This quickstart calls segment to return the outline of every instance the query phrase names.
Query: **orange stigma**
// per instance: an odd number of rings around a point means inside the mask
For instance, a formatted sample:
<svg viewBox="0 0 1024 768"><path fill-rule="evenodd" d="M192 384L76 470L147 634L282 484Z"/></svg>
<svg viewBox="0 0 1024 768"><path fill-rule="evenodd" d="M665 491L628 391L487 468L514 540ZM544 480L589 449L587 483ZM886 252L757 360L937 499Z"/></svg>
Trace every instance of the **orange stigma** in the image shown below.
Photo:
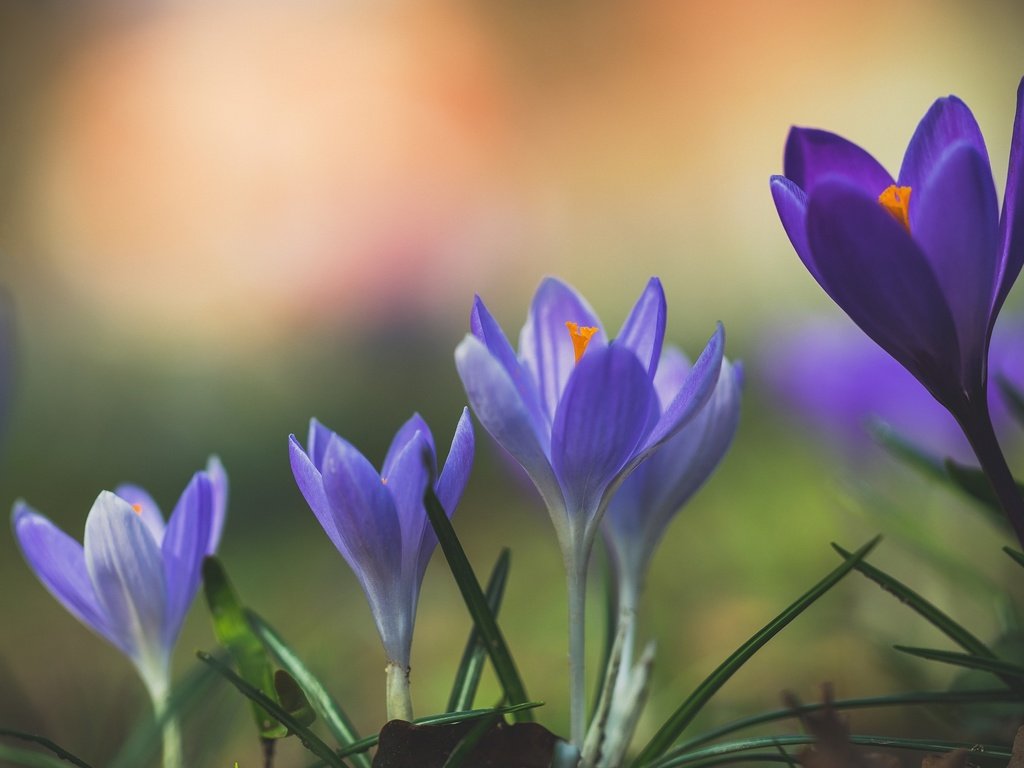
<svg viewBox="0 0 1024 768"><path fill-rule="evenodd" d="M137 515L141 516L142 510L143 509L141 504L135 503L137 504L131 504L132 508Z"/></svg>
<svg viewBox="0 0 1024 768"><path fill-rule="evenodd" d="M878 201L897 221L901 223L908 232L910 231L909 214L909 201L911 193L911 187L890 185L878 196Z"/></svg>
<svg viewBox="0 0 1024 768"><path fill-rule="evenodd" d="M580 327L577 323L569 321L565 323L570 335L573 345L575 357L575 362L578 363L584 353L594 334L598 331L598 327Z"/></svg>

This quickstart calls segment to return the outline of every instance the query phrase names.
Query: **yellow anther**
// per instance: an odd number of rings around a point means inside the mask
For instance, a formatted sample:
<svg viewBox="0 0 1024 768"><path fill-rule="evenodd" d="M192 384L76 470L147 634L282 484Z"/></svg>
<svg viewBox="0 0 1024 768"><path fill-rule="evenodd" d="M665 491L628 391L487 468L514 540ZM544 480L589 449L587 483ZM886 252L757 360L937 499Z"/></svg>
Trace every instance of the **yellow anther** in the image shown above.
<svg viewBox="0 0 1024 768"><path fill-rule="evenodd" d="M143 509L142 504L136 503L131 505L133 510L137 515L141 516Z"/></svg>
<svg viewBox="0 0 1024 768"><path fill-rule="evenodd" d="M578 363L584 353L594 334L598 331L598 327L581 327L577 323L569 321L564 324L568 330L574 347L575 361Z"/></svg>
<svg viewBox="0 0 1024 768"><path fill-rule="evenodd" d="M899 222L910 232L909 213L909 201L911 193L911 187L890 185L878 196L878 202Z"/></svg>

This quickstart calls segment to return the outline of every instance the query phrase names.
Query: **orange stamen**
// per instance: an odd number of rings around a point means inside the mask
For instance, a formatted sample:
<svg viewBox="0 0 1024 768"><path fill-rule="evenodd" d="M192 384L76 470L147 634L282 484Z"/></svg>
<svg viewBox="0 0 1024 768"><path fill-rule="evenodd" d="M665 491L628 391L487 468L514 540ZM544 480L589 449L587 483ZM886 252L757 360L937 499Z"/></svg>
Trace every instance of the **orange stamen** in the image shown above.
<svg viewBox="0 0 1024 768"><path fill-rule="evenodd" d="M575 357L575 362L578 363L584 353L594 334L598 331L598 327L581 327L577 323L569 321L565 323L570 335L573 345Z"/></svg>
<svg viewBox="0 0 1024 768"><path fill-rule="evenodd" d="M137 503L135 504L131 504L132 508L137 515L141 516L142 510L143 509L141 504Z"/></svg>
<svg viewBox="0 0 1024 768"><path fill-rule="evenodd" d="M910 232L909 213L909 201L911 193L911 187L890 185L878 196L878 202L899 222Z"/></svg>

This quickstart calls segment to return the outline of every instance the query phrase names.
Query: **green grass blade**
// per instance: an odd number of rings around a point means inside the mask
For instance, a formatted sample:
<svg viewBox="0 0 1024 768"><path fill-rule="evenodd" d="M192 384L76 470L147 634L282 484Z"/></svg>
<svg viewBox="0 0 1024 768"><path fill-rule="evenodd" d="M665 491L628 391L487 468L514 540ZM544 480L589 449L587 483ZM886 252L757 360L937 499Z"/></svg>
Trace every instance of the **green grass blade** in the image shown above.
<svg viewBox="0 0 1024 768"><path fill-rule="evenodd" d="M1002 374L996 375L996 382L1001 395L1010 412L1020 424L1024 425L1024 393L1019 389Z"/></svg>
<svg viewBox="0 0 1024 768"><path fill-rule="evenodd" d="M244 613L244 608L228 577L225 569L216 557L208 556L203 561L203 590L210 613L217 642L227 650L242 679L262 692L264 696L279 703L274 684L274 667L263 644L250 628ZM263 739L283 738L287 734L286 730L270 716L264 708L252 701L252 713L259 736Z"/></svg>
<svg viewBox="0 0 1024 768"><path fill-rule="evenodd" d="M1024 702L1024 697L1021 693L1002 688L965 691L917 692L884 696L835 700L830 706L837 711L902 706L924 706L1012 702ZM826 707L825 703L808 703L795 708L780 709L762 713L728 723L700 735L678 746L672 753L681 753L739 731L769 723L788 719L799 714L818 711Z"/></svg>
<svg viewBox="0 0 1024 768"><path fill-rule="evenodd" d="M766 625L737 649L716 669L705 679L662 726L641 752L636 761L637 766L653 762L668 750L711 698L739 668L773 637L851 571L879 541L877 537L859 549L855 555L848 559Z"/></svg>
<svg viewBox="0 0 1024 768"><path fill-rule="evenodd" d="M62 759L43 753L0 745L0 764L7 766L18 766L26 768L67 768L68 763Z"/></svg>
<svg viewBox="0 0 1024 768"><path fill-rule="evenodd" d="M194 664L186 675L173 689L168 707L157 718L147 711L139 720L107 768L134 768L146 764L162 750L163 728L166 721L172 718L178 718L204 697L214 682L220 678L214 670L204 664Z"/></svg>
<svg viewBox="0 0 1024 768"><path fill-rule="evenodd" d="M1008 546L1003 547L1003 551L1007 553L1014 561L1023 566L1024 566L1024 553L1019 552L1015 550Z"/></svg>
<svg viewBox="0 0 1024 768"><path fill-rule="evenodd" d="M449 755L442 768L462 768L477 745L494 727L503 716L498 713L493 713L483 717L472 728L458 743Z"/></svg>
<svg viewBox="0 0 1024 768"><path fill-rule="evenodd" d="M12 738L33 743L48 750L58 757L61 761L65 761L81 768L92 768L89 764L46 737L5 728L0 728L0 737ZM23 750L13 750L25 755L30 754L45 758L50 757L39 753L33 753Z"/></svg>
<svg viewBox="0 0 1024 768"><path fill-rule="evenodd" d="M476 627L479 631L505 695L505 699L511 704L526 703L528 699L525 689L502 633L497 624L474 572L443 508L432 489L428 486L424 498L425 508L442 550ZM532 714L527 710L520 710L515 717L519 721L532 721Z"/></svg>
<svg viewBox="0 0 1024 768"><path fill-rule="evenodd" d="M995 654L979 639L919 594L892 576L862 560L855 566L856 570L880 586L910 608L969 653L978 656L996 658ZM832 548L847 560L851 557L851 553L834 543Z"/></svg>
<svg viewBox="0 0 1024 768"><path fill-rule="evenodd" d="M482 635L474 624L469 636L453 685L446 711L453 712L471 709L473 704L487 656L487 649ZM497 618L507 582L510 564L510 552L508 548L503 548L493 569L487 586L485 595L490 611Z"/></svg>
<svg viewBox="0 0 1024 768"><path fill-rule="evenodd" d="M261 706L273 718L299 738L303 746L333 768L345 768L345 762L326 744L305 725L294 717L274 700L233 672L231 668L204 651L197 651L197 656L202 662L211 666L243 694Z"/></svg>
<svg viewBox="0 0 1024 768"><path fill-rule="evenodd" d="M1024 668L999 659L934 649L911 647L897 645L893 648L898 651L922 658L962 667L986 671L1003 678L1012 678L1018 686L1024 682Z"/></svg>
<svg viewBox="0 0 1024 768"><path fill-rule="evenodd" d="M701 765L706 760L768 747L781 747L814 744L815 736L805 734L787 734L774 736L754 737L715 745L683 754L676 752L650 765L650 768L672 768ZM1008 747L972 743L925 739L906 739L854 734L849 737L850 744L925 752L948 752L958 749L970 749L972 760L992 760L1003 766L1012 754Z"/></svg>
<svg viewBox="0 0 1024 768"><path fill-rule="evenodd" d="M250 627L284 669L288 671L298 683L340 747L344 748L359 741L360 737L350 718L315 675L314 676L298 656L272 627L253 611L247 609L246 616ZM370 768L370 763L366 756L360 754L353 760L362 768Z"/></svg>
<svg viewBox="0 0 1024 768"><path fill-rule="evenodd" d="M949 478L942 460L939 456L930 453L895 431L888 423L876 418L871 418L866 425L866 430L872 438L888 451L892 455L920 472L926 476L947 482Z"/></svg>

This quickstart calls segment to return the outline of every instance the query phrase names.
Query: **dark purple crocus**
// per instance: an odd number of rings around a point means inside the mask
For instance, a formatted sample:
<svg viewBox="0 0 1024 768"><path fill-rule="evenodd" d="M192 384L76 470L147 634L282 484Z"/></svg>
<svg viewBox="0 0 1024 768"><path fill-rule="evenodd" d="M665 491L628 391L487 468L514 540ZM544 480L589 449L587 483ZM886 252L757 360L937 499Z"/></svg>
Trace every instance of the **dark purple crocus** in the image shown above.
<svg viewBox="0 0 1024 768"><path fill-rule="evenodd" d="M614 340L610 340L593 310L570 286L548 277L537 290L516 352L479 297L471 312L471 331L456 349L456 364L474 414L498 443L522 465L544 499L556 531L567 569L569 590L572 742L580 747L583 735L583 613L586 567L604 509L623 480L695 416L712 395L720 372L725 335L720 325L688 376L662 405L654 385L665 331L666 301L660 281L652 277Z"/></svg>
<svg viewBox="0 0 1024 768"><path fill-rule="evenodd" d="M1020 538L1024 542L1024 507L991 429L986 392L988 348L995 319L1024 261L1024 195L1021 191L1024 156L1024 81L1018 91L1006 190L1001 215L987 151L976 121L967 106L954 96L937 100L915 130L896 180L866 151L837 135L816 129L792 128L785 150L785 175L771 178L771 190L784 227L800 258L820 285L867 335L909 370L959 422Z"/></svg>
<svg viewBox="0 0 1024 768"><path fill-rule="evenodd" d="M453 513L466 486L473 462L474 436L468 410L463 409L445 465L438 474L435 444L429 427L416 413L396 433L379 472L356 448L313 418L305 450L292 435L289 444L291 467L299 489L328 536L354 572L365 593L388 659L388 718L412 719L408 680L412 634L419 593L424 573L437 541L425 511L423 497L430 482L449 517Z"/></svg>
<svg viewBox="0 0 1024 768"><path fill-rule="evenodd" d="M22 501L15 502L12 514L13 531L26 560L48 591L75 617L127 655L135 665L152 698L158 714L166 705L170 687L170 656L186 614L200 584L202 559L217 549L226 513L228 481L220 461L212 456L205 471L195 472L166 523L153 499L138 486L121 485L114 492L104 491L96 498L85 523L84 547ZM175 726L171 725L172 742L165 726L165 766L180 765L180 747Z"/></svg>

